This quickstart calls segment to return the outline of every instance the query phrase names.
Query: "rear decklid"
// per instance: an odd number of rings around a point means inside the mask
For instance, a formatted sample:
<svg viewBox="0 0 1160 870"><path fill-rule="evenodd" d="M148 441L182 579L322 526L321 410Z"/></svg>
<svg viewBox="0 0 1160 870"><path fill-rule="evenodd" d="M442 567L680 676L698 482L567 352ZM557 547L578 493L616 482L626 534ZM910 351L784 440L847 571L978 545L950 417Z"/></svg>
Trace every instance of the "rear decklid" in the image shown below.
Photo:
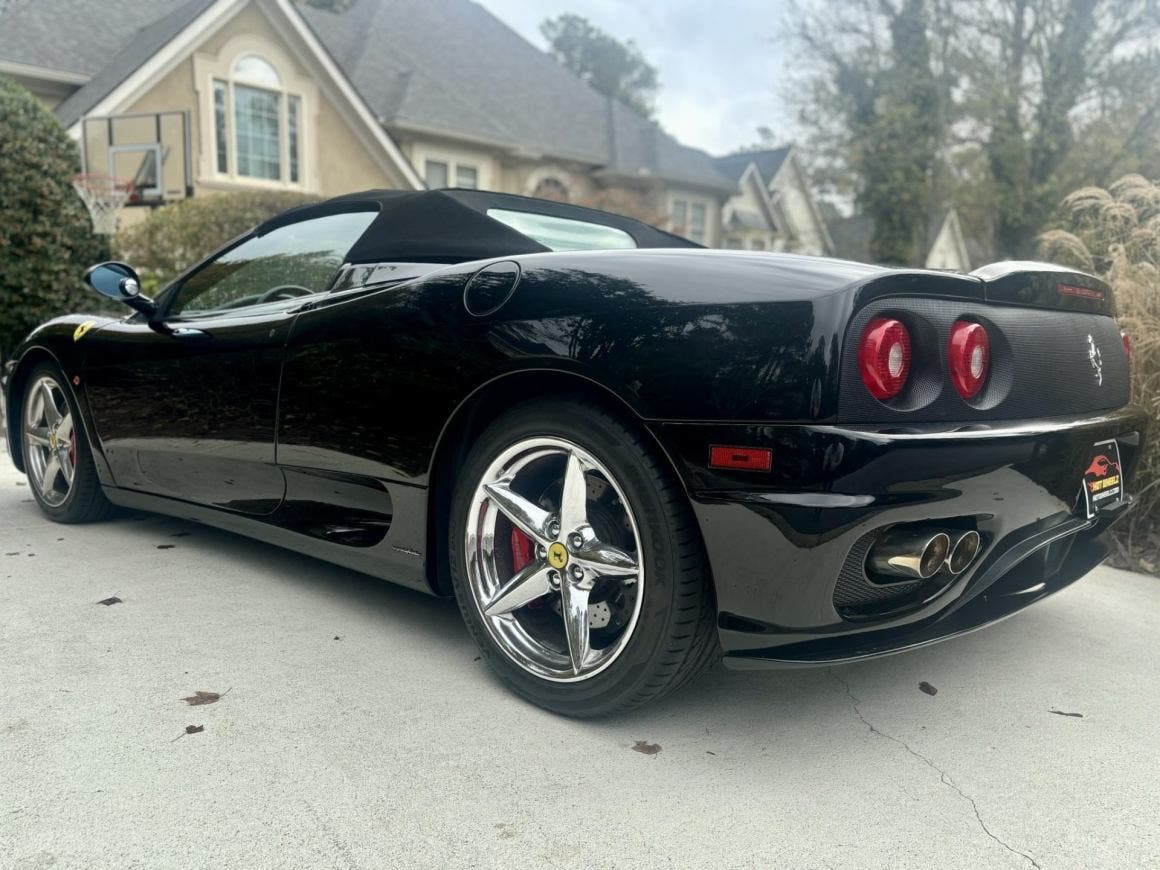
<svg viewBox="0 0 1160 870"><path fill-rule="evenodd" d="M991 302L1029 307L1081 312L1114 316L1114 298L1111 288L1099 278L1054 264L1028 261L1006 261L983 266L970 274L984 282L985 298Z"/></svg>
<svg viewBox="0 0 1160 870"><path fill-rule="evenodd" d="M1129 366L1114 315L1112 288L1098 278L1050 264L1007 261L982 268L968 276L958 276L959 286L920 273L883 277L849 322L845 338L839 394L839 419L844 422L897 424L935 422L978 423L1085 415L1119 408L1129 403ZM866 325L875 317L896 318L908 328L914 352L906 388L896 397L881 402L868 392L859 368L858 351ZM982 391L968 399L959 395L952 384L947 361L949 336L957 320L983 324L990 340L990 370Z"/></svg>

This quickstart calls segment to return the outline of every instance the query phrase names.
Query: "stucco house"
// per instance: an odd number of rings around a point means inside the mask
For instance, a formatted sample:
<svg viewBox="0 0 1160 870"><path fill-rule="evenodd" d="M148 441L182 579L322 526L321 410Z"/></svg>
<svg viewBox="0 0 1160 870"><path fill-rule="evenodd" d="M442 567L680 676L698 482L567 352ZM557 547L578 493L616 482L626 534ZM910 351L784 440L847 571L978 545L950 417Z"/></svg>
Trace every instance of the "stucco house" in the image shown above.
<svg viewBox="0 0 1160 870"><path fill-rule="evenodd" d="M737 195L738 181L705 152L684 146L654 123L598 93L471 0L356 0L341 14L287 0L8 0L0 9L0 73L15 77L50 107L82 147L86 170L135 180L139 205L225 190L270 188L330 195L368 187L476 187L600 204L609 193L632 198L653 221L709 245L721 244L723 206Z"/></svg>
<svg viewBox="0 0 1160 870"><path fill-rule="evenodd" d="M834 247L825 221L794 147L771 149L736 153L717 158L714 162L720 172L733 180L737 188L725 204L722 215L722 247L755 250L789 251L819 255L834 255Z"/></svg>

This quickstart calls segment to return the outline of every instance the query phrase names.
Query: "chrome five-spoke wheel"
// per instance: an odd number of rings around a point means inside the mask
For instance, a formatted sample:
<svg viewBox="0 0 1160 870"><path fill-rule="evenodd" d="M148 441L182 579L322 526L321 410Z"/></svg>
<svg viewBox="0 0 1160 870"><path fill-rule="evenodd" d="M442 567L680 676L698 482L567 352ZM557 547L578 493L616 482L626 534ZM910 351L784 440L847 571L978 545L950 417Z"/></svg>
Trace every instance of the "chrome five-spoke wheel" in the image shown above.
<svg viewBox="0 0 1160 870"><path fill-rule="evenodd" d="M557 436L522 439L501 452L486 469L469 504L465 538L467 578L474 602L493 641L512 662L536 676L556 682L581 682L601 672L614 662L630 641L639 620L646 577L639 528L619 483L605 465L580 446Z"/></svg>
<svg viewBox="0 0 1160 870"><path fill-rule="evenodd" d="M32 382L25 396L24 433L24 454L30 483L43 503L51 507L58 507L67 499L74 480L77 456L77 446L73 415L61 385L50 375L41 375Z"/></svg>

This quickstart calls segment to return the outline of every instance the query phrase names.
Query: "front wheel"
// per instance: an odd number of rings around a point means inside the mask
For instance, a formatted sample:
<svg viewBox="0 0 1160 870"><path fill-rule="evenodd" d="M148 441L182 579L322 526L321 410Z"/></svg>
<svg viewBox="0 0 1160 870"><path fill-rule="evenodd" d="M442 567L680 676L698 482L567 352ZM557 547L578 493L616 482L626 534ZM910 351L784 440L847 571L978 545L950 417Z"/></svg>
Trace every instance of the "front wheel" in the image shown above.
<svg viewBox="0 0 1160 870"><path fill-rule="evenodd" d="M699 534L683 495L644 438L614 415L587 403L535 402L497 419L476 443L461 472L451 511L452 576L461 611L484 657L507 685L539 706L570 716L596 716L632 707L664 695L697 674L716 657L717 643L708 573Z"/></svg>
<svg viewBox="0 0 1160 870"><path fill-rule="evenodd" d="M21 443L25 469L32 492L42 511L53 520L62 523L80 523L103 519L112 509L101 489L89 446L76 404L59 371L51 363L40 363L31 373L23 396Z"/></svg>

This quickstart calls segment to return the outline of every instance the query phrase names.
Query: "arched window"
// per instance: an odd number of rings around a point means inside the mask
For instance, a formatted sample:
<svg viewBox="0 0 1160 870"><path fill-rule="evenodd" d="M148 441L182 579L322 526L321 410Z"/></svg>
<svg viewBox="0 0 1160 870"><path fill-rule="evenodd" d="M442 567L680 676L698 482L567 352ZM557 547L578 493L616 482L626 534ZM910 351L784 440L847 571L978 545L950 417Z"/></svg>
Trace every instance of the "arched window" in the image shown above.
<svg viewBox="0 0 1160 870"><path fill-rule="evenodd" d="M532 195L537 198L562 202L570 202L570 197L568 187L558 178L548 176L540 180L533 191Z"/></svg>
<svg viewBox="0 0 1160 870"><path fill-rule="evenodd" d="M300 183L300 165L302 114L301 96L287 92L277 69L269 62L256 54L243 54L234 61L227 79L214 78L213 88L216 158L216 169L220 174L294 184Z"/></svg>

